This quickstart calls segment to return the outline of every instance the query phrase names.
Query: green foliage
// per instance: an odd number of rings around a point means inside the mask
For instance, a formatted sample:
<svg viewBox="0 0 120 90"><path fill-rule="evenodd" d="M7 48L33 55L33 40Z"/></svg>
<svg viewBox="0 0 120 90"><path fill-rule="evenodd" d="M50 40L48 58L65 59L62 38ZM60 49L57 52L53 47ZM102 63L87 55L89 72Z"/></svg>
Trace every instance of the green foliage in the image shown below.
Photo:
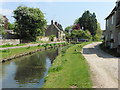
<svg viewBox="0 0 120 90"><path fill-rule="evenodd" d="M14 24L11 24L9 21L8 24L8 30L13 30L14 28Z"/></svg>
<svg viewBox="0 0 120 90"><path fill-rule="evenodd" d="M55 67L50 68L49 72L57 72L61 70L62 70L62 66L60 65Z"/></svg>
<svg viewBox="0 0 120 90"><path fill-rule="evenodd" d="M4 34L4 21L2 15L0 13L0 35Z"/></svg>
<svg viewBox="0 0 120 90"><path fill-rule="evenodd" d="M20 46L27 45L25 44L15 44L17 45L10 44L6 44L4 45L0 45L0 48L11 47Z"/></svg>
<svg viewBox="0 0 120 90"><path fill-rule="evenodd" d="M15 10L14 11L14 17L16 21L15 24L15 32L17 32L17 33L20 37L20 38L25 40L36 41L37 36L42 35L43 35L45 24L46 26L46 20L44 18L44 14L38 9L40 8L32 8L24 6L20 6Z"/></svg>
<svg viewBox="0 0 120 90"><path fill-rule="evenodd" d="M100 25L100 23L97 23L97 27L96 34L99 38L100 39L102 35L102 31Z"/></svg>
<svg viewBox="0 0 120 90"><path fill-rule="evenodd" d="M84 30L87 30L88 29L94 37L95 33L96 35L97 25L97 21L95 13L93 13L93 14L88 11L86 11L82 14L82 18L81 16L77 21L77 25L78 24L82 27L83 27Z"/></svg>
<svg viewBox="0 0 120 90"><path fill-rule="evenodd" d="M65 28L65 32L68 33L69 33L69 32L72 28L74 26L70 25L72 26L68 26Z"/></svg>
<svg viewBox="0 0 120 90"><path fill-rule="evenodd" d="M49 38L50 41L54 41L54 39L55 35L51 35Z"/></svg>
<svg viewBox="0 0 120 90"><path fill-rule="evenodd" d="M87 30L83 31L85 30L73 30L70 37L74 39L91 39L91 35L89 31Z"/></svg>
<svg viewBox="0 0 120 90"><path fill-rule="evenodd" d="M4 50L0 50L0 52L5 53L9 53L10 51L10 49L6 49Z"/></svg>
<svg viewBox="0 0 120 90"><path fill-rule="evenodd" d="M92 40L93 38L93 41L99 41L100 39L101 38L97 35L93 36Z"/></svg>

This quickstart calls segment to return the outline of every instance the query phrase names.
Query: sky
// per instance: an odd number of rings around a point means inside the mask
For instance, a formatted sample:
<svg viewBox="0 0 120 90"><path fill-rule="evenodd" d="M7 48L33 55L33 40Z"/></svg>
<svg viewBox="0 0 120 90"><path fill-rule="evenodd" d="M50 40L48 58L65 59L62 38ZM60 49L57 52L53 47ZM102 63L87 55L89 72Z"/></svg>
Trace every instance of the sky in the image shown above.
<svg viewBox="0 0 120 90"><path fill-rule="evenodd" d="M12 18L13 14L13 10L15 10L18 6L22 5L35 8L39 8L44 14L45 15L45 19L47 19L48 25L50 24L51 20L53 20L59 22L63 27L64 28L68 26L73 25L74 21L80 17L81 17L81 16L84 12L84 11L88 10L92 13L95 12L97 19L100 24L102 29L105 30L105 19L110 13L114 7L115 5L115 1L111 1L103 2L105 1L100 2L100 1L98 2L94 1L90 2L86 1L82 2L84 1L81 1L77 2L79 1L74 2L69 1L65 2L56 2L52 0L48 2L48 1L44 0L47 2L42 2L38 0L39 1L33 1L29 0L29 3L27 0L26 2L21 0L22 1L17 0L19 1L12 1L14 0L7 2L9 1L0 2L0 14L5 15L6 15L9 20L9 22L13 23L15 21L13 17Z"/></svg>

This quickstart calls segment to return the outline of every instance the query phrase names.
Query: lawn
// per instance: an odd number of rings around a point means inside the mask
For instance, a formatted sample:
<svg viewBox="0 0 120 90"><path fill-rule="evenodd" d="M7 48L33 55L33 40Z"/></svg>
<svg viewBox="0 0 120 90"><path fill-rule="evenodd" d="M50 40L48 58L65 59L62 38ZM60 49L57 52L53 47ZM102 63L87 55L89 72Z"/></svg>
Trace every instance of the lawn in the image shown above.
<svg viewBox="0 0 120 90"><path fill-rule="evenodd" d="M1 48L11 47L22 46L30 44L37 44L46 43L50 43L46 41L37 41L35 42L26 43L16 44L17 45L10 44L0 45L0 49Z"/></svg>
<svg viewBox="0 0 120 90"><path fill-rule="evenodd" d="M32 47L26 47L22 48L10 49L4 50L0 50L0 59L7 58L12 56L21 54L27 52L33 51L33 50L42 48L42 46L34 46Z"/></svg>
<svg viewBox="0 0 120 90"><path fill-rule="evenodd" d="M1 59L8 58L15 55L19 55L19 54L26 53L26 52L29 52L37 49L44 48L49 46L55 46L55 45L59 45L59 44L65 44L65 43L53 43L53 44L45 44L45 45L32 46L30 47L28 46L29 47L15 48L15 49L6 49L6 50L0 50L0 61ZM67 44L67 43L66 44Z"/></svg>
<svg viewBox="0 0 120 90"><path fill-rule="evenodd" d="M65 50L61 51L61 54L57 57L49 70L49 72L47 76L45 78L45 83L43 87L44 88L92 88L92 80L91 82L89 67L85 59L80 52L83 46L89 43L81 43L83 44L79 44L72 46Z"/></svg>

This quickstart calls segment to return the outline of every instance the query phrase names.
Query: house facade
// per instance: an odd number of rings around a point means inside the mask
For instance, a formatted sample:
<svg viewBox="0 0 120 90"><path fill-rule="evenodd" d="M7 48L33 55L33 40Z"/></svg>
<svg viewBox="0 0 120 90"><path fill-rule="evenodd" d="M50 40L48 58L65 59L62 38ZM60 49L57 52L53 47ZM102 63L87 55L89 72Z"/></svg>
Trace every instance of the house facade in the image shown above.
<svg viewBox="0 0 120 90"><path fill-rule="evenodd" d="M57 41L63 41L65 38L65 34L61 25L62 24L56 23L58 22L53 22L53 20L51 20L51 25L48 25L48 26L45 32L45 36L48 36L46 37L53 35L56 37Z"/></svg>
<svg viewBox="0 0 120 90"><path fill-rule="evenodd" d="M112 11L106 19L106 29L104 33L105 41L105 45L111 48L111 49L114 48L119 48L120 42L120 1L118 0L116 3L116 5Z"/></svg>
<svg viewBox="0 0 120 90"><path fill-rule="evenodd" d="M18 40L18 36L14 34L16 33L12 31L14 30L8 30L8 21L9 21L7 17L0 14L0 23L1 29L4 29L2 30L1 30L0 35L0 39L16 39L17 38ZM3 33L4 33L4 34L3 35Z"/></svg>

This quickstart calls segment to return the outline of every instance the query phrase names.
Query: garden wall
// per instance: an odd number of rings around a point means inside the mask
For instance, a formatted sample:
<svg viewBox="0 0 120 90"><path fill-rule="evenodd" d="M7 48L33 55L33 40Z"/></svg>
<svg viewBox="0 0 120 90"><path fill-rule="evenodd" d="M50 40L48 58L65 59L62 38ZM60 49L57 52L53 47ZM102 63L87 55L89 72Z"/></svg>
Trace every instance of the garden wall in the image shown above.
<svg viewBox="0 0 120 90"><path fill-rule="evenodd" d="M10 44L17 45L15 44L20 44L20 40L18 39L0 39L0 45Z"/></svg>

